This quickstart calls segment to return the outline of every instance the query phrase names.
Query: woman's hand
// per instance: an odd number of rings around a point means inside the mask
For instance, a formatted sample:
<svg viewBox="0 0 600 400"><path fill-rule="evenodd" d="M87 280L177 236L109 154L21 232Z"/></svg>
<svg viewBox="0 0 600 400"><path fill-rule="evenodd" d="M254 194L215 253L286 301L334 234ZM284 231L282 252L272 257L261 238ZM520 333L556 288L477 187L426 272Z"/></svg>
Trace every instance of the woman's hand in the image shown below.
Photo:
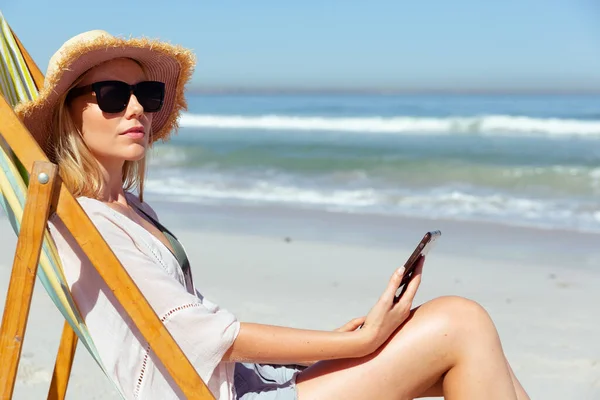
<svg viewBox="0 0 600 400"><path fill-rule="evenodd" d="M409 317L415 295L420 284L424 260L422 256L417 262L416 268L405 292L396 304L394 298L397 290L401 282L405 271L403 267L394 272L384 292L365 318L364 325L360 330L361 334L366 335L369 342L373 347L372 352L381 346L398 327Z"/></svg>

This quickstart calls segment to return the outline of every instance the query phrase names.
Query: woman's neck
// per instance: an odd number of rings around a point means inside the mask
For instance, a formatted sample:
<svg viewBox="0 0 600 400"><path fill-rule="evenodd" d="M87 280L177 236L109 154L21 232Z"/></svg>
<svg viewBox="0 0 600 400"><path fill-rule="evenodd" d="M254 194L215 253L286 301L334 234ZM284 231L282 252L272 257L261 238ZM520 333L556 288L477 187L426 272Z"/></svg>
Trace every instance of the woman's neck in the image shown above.
<svg viewBox="0 0 600 400"><path fill-rule="evenodd" d="M125 192L123 188L123 176L122 178L123 165L111 165L111 168L107 168L103 163L99 163L101 168L104 180L104 188L102 192L100 200L109 203L119 203L126 206L127 205L127 201L125 197Z"/></svg>
<svg viewBox="0 0 600 400"><path fill-rule="evenodd" d="M106 188L103 192L100 200L107 203L119 203L125 206L128 204L125 196L125 192L121 185L118 189L114 189Z"/></svg>

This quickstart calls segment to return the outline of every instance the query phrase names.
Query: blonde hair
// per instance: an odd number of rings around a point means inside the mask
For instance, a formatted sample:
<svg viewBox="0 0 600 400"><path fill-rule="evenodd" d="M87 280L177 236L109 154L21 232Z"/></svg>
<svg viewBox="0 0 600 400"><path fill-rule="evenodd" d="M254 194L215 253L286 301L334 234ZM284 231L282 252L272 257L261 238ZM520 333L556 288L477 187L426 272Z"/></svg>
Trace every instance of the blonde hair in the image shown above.
<svg viewBox="0 0 600 400"><path fill-rule="evenodd" d="M81 77L73 83L59 101L53 116L53 128L49 138L49 159L59 167L59 174L62 180L71 193L76 197L82 196L99 199L105 187L103 176L98 162L83 140L82 135L72 118L67 103L67 94L81 81ZM142 159L135 161L125 161L122 172L123 189L126 191L137 190L140 201L143 201L143 194L146 169L146 155Z"/></svg>

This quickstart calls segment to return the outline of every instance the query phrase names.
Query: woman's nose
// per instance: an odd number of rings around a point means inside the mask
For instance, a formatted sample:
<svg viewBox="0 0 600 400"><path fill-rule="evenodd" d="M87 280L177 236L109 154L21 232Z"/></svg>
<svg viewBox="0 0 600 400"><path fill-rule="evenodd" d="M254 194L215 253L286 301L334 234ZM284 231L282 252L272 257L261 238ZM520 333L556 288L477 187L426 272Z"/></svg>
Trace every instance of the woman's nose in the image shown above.
<svg viewBox="0 0 600 400"><path fill-rule="evenodd" d="M130 116L137 115L135 116L140 116L144 113L144 109L142 105L139 102L135 94L131 94L127 108L127 115Z"/></svg>

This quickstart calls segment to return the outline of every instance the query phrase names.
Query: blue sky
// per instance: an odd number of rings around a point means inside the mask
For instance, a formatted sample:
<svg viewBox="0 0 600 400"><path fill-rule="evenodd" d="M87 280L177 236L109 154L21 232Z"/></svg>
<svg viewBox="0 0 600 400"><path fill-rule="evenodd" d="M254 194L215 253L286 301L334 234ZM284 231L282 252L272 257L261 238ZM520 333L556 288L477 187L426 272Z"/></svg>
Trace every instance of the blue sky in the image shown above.
<svg viewBox="0 0 600 400"><path fill-rule="evenodd" d="M7 0L0 5L0 10L43 70L54 51L71 36L90 29L105 29L112 34L157 37L192 48L198 56L198 65L193 81L195 87L222 88L380 89L406 91L600 91L600 6L592 0L479 0L347 1L307 0L290 2L266 1L149 0L145 2L124 0L80 1Z"/></svg>

